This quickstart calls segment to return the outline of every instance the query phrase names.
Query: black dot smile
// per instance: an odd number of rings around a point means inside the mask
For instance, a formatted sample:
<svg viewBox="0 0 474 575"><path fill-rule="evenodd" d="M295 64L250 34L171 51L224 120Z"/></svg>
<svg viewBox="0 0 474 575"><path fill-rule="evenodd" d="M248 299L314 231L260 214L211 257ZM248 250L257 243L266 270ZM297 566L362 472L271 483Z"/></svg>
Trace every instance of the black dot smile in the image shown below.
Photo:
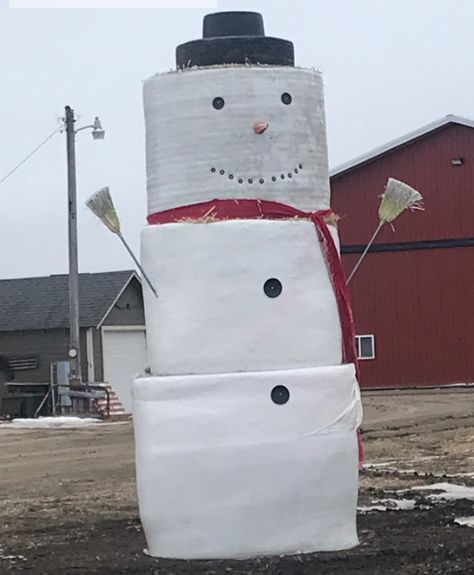
<svg viewBox="0 0 474 575"><path fill-rule="evenodd" d="M276 182L280 180L290 180L297 176L303 169L303 164L299 162L298 166L291 171L281 173L277 175L273 175L266 179L262 177L258 178L247 177L231 172L227 172L223 169L219 169L214 166L210 169L211 173L222 176L226 176L227 179L232 180L236 179L239 184L243 184L245 181L249 184L263 184L268 181Z"/></svg>

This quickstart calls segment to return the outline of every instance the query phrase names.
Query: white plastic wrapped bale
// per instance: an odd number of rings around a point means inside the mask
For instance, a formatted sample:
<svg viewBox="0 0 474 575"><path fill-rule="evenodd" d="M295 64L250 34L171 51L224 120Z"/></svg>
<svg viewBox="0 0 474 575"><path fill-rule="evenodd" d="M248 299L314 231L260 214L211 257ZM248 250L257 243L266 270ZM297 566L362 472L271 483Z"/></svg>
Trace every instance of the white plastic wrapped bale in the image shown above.
<svg viewBox="0 0 474 575"><path fill-rule="evenodd" d="M136 380L133 385L138 490L140 513L151 555L186 559L239 558L270 554L286 554L345 549L357 545L356 520L358 457L356 431L361 419L360 396L352 364L332 367L255 373L218 374L202 376L150 377Z"/></svg>
<svg viewBox="0 0 474 575"><path fill-rule="evenodd" d="M156 75L144 84L144 100L146 131L148 214L170 208L220 198L258 198L278 201L306 210L329 208L329 184L323 88L320 74L313 70L297 68L250 66L218 66ZM256 122L268 123L268 130L257 136L253 128Z"/></svg>
<svg viewBox="0 0 474 575"><path fill-rule="evenodd" d="M286 369L340 364L342 360L341 330L336 299L314 224L305 220L234 220L209 223L177 223L147 227L142 233L142 261L159 293L158 299L145 287L145 308L147 327L148 363L153 375L197 374ZM273 282L280 292L266 294L265 290Z"/></svg>

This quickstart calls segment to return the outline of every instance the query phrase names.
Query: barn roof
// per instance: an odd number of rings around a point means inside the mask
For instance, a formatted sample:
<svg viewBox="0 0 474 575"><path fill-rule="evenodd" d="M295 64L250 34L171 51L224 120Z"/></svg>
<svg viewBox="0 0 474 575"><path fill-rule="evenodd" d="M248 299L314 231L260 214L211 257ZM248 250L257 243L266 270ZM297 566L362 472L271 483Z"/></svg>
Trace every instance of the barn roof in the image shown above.
<svg viewBox="0 0 474 575"><path fill-rule="evenodd" d="M387 143L334 168L330 172L330 177L333 178L341 175L351 170L376 158L414 141L431 133L452 124L456 124L474 128L474 121L454 115L448 115L440 119L424 126L401 137L393 140Z"/></svg>
<svg viewBox="0 0 474 575"><path fill-rule="evenodd" d="M52 276L0 280L0 332L65 328L69 327L68 275L50 275ZM120 295L133 278L139 279L133 270L98 273L84 273L79 275L80 319L80 327L95 327L99 325Z"/></svg>

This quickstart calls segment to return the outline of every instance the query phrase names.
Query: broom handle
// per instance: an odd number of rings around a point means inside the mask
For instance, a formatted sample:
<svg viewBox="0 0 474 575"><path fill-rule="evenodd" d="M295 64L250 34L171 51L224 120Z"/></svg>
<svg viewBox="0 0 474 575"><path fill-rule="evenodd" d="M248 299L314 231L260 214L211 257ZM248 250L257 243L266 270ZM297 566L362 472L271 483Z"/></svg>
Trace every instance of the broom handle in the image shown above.
<svg viewBox="0 0 474 575"><path fill-rule="evenodd" d="M117 234L138 268L148 284L154 295L158 298L158 295L155 289L146 273L140 263L137 259L121 233L117 233Z"/></svg>
<svg viewBox="0 0 474 575"><path fill-rule="evenodd" d="M362 262L369 250L385 222L381 220L378 226L368 244L361 255L355 266L348 277L347 284L349 284L351 280L360 266Z"/></svg>

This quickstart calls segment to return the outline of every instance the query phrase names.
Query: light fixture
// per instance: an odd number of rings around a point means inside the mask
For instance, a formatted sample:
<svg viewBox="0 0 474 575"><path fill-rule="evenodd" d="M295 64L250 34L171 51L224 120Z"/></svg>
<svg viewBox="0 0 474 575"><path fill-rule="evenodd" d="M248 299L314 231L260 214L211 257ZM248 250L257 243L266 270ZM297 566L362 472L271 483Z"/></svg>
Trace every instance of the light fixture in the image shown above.
<svg viewBox="0 0 474 575"><path fill-rule="evenodd" d="M105 131L102 127L99 117L95 117L95 119L92 128L92 136L94 140L100 140L104 139L105 135Z"/></svg>
<svg viewBox="0 0 474 575"><path fill-rule="evenodd" d="M460 157L455 158L451 159L451 165L455 167L463 165L464 161L464 158Z"/></svg>

